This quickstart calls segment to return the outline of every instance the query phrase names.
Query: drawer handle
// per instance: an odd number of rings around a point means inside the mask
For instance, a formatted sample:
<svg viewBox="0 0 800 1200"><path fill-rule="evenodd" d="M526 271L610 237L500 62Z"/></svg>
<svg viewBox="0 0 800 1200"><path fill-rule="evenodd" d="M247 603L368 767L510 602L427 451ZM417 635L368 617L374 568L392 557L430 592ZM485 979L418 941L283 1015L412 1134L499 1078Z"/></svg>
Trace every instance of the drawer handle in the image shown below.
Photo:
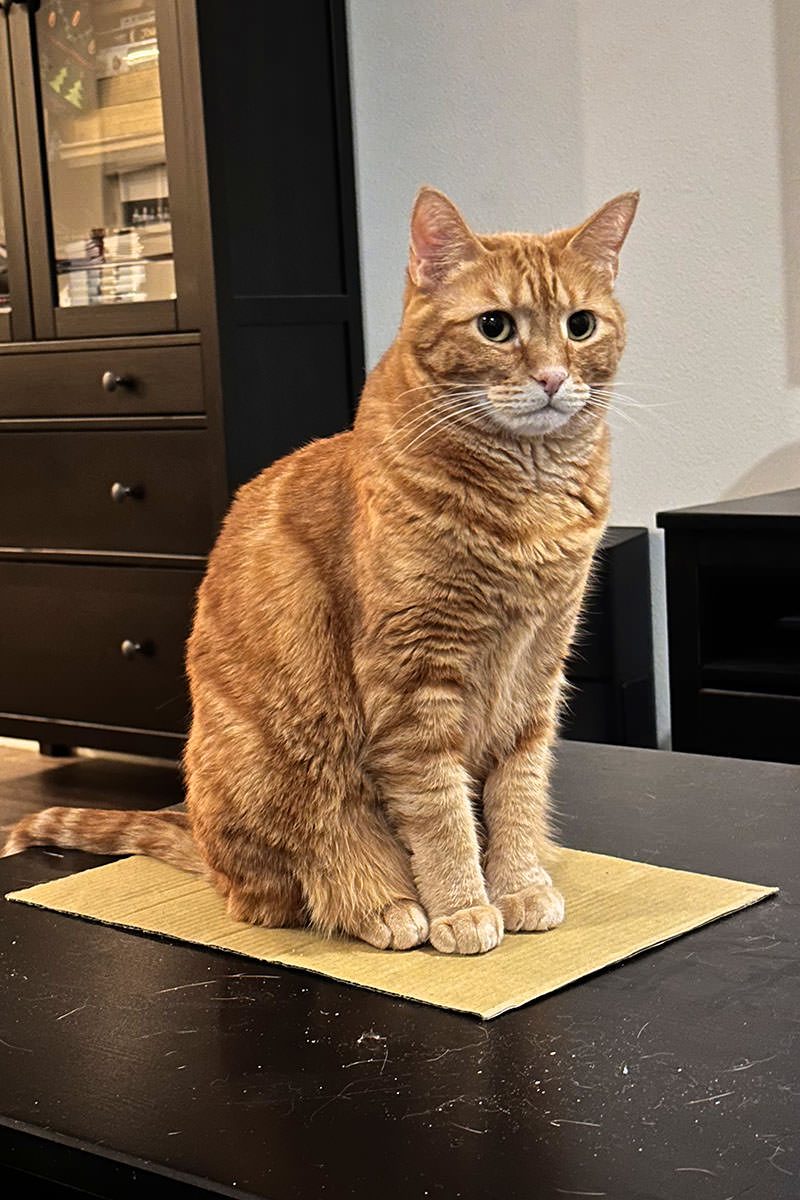
<svg viewBox="0 0 800 1200"><path fill-rule="evenodd" d="M102 387L108 393L113 393L118 388L129 388L133 386L133 381L130 377L117 375L114 371L108 370L102 376Z"/></svg>
<svg viewBox="0 0 800 1200"><path fill-rule="evenodd" d="M126 639L121 642L120 650L123 657L129 660L139 656L147 656L153 654L153 647L152 643L146 642L138 642L130 639Z"/></svg>
<svg viewBox="0 0 800 1200"><path fill-rule="evenodd" d="M143 498L144 490L140 485L127 486L119 482L114 482L111 487L110 492L111 497L114 502L120 503L128 498L137 499Z"/></svg>

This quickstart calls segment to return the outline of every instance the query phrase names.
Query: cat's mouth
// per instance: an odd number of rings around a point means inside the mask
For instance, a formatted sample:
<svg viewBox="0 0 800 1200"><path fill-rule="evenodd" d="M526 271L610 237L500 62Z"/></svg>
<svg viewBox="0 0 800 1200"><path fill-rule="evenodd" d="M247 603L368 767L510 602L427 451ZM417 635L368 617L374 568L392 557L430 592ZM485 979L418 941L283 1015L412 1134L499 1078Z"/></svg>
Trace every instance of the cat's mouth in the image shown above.
<svg viewBox="0 0 800 1200"><path fill-rule="evenodd" d="M531 401L500 404L493 406L494 415L503 427L520 436L535 436L553 432L567 424L570 419L585 406L584 399L554 397L544 401Z"/></svg>
<svg viewBox="0 0 800 1200"><path fill-rule="evenodd" d="M495 420L505 430L523 437L539 436L553 432L565 426L573 416L584 408L590 395L588 388L569 380L552 394L546 393L542 388L516 387L501 386L488 389L487 396Z"/></svg>

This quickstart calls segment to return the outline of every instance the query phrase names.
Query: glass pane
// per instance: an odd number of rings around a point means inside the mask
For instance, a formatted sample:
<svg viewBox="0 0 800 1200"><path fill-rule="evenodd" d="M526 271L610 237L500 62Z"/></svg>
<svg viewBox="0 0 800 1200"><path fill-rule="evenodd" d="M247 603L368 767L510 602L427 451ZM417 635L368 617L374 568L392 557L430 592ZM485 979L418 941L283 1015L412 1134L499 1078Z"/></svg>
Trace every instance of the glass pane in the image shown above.
<svg viewBox="0 0 800 1200"><path fill-rule="evenodd" d="M2 193L0 189L0 312L10 312L10 306L7 255L5 224Z"/></svg>
<svg viewBox="0 0 800 1200"><path fill-rule="evenodd" d="M168 299L176 296L158 60L159 53L156 19L151 3L141 0L45 0L36 16L40 87L44 112L59 305L63 307Z"/></svg>

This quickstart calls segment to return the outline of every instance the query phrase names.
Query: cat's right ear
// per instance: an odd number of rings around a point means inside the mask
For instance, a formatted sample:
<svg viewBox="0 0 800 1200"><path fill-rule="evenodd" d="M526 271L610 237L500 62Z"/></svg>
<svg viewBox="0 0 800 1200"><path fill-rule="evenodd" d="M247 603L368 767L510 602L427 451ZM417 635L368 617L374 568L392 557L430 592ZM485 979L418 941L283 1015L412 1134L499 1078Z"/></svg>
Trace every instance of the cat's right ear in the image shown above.
<svg viewBox="0 0 800 1200"><path fill-rule="evenodd" d="M568 231L568 247L593 260L607 269L613 283L618 272L619 254L635 215L639 199L639 191L633 191L619 195L604 205L574 231Z"/></svg>
<svg viewBox="0 0 800 1200"><path fill-rule="evenodd" d="M417 287L431 290L444 281L451 272L463 264L474 261L484 253L480 244L448 197L438 190L425 186L417 194L411 220L409 266L409 277Z"/></svg>

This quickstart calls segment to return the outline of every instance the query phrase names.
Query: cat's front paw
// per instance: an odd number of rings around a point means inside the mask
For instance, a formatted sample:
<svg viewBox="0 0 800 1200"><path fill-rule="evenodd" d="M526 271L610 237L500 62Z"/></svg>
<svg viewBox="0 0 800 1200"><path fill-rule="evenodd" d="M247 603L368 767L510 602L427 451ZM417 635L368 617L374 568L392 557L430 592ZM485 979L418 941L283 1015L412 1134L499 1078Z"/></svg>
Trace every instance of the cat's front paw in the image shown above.
<svg viewBox="0 0 800 1200"><path fill-rule="evenodd" d="M420 905L410 900L397 900L386 904L382 910L366 919L358 929L357 934L361 939L380 949L406 950L423 943L428 939L429 926L426 914Z"/></svg>
<svg viewBox="0 0 800 1200"><path fill-rule="evenodd" d="M510 932L525 931L544 931L557 926L562 923L565 913L565 905L563 895L548 883L529 886L515 892L498 897L495 902L502 915L505 929Z"/></svg>
<svg viewBox="0 0 800 1200"><path fill-rule="evenodd" d="M464 954L485 953L501 943L503 935L503 921L500 910L493 905L483 904L462 909L451 914L433 919L430 928L430 941L434 948L443 953Z"/></svg>

